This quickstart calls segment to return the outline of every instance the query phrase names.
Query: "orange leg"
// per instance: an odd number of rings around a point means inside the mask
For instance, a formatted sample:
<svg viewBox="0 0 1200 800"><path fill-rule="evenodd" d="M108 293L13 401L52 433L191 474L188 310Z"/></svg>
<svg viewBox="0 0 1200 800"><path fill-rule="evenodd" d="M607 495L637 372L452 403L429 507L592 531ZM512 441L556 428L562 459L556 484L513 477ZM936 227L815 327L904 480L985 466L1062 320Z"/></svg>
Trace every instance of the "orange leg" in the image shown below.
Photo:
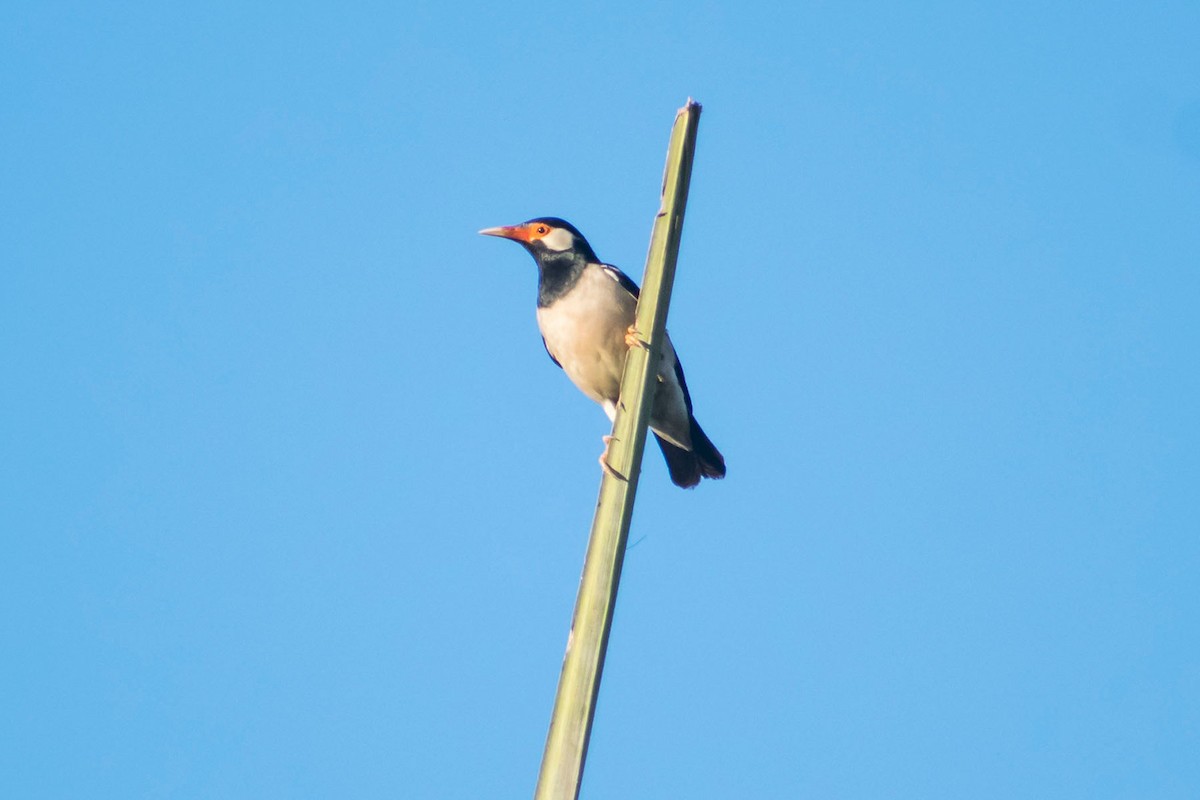
<svg viewBox="0 0 1200 800"><path fill-rule="evenodd" d="M606 435L602 437L605 445L604 450L599 458L599 463L604 472L617 479L623 481L627 480L626 477L617 472L608 462L608 455L609 447L614 438L612 435Z"/></svg>

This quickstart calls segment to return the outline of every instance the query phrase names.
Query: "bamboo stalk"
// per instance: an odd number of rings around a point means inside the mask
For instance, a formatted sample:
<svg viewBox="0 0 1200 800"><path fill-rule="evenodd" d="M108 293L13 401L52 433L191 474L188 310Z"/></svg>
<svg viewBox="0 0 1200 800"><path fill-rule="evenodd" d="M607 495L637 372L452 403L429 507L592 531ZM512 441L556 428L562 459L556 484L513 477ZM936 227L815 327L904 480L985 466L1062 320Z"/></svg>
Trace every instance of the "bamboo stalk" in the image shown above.
<svg viewBox="0 0 1200 800"><path fill-rule="evenodd" d="M677 113L671 134L664 174L661 205L654 223L636 317L636 331L646 347L631 347L624 370L608 463L623 479L604 474L602 482L534 800L574 800L578 796L612 620L646 437L651 406L656 388L656 369L663 341L688 192L701 106L690 99Z"/></svg>

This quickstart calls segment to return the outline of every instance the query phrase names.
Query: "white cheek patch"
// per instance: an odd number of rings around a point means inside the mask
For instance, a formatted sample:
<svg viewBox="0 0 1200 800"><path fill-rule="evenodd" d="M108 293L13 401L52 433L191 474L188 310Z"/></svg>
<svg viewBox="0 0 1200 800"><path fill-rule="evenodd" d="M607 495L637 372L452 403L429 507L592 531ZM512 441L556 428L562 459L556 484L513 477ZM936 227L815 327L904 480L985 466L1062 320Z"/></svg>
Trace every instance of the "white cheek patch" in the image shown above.
<svg viewBox="0 0 1200 800"><path fill-rule="evenodd" d="M574 238L570 232L561 228L554 228L547 236L542 237L540 241L544 244L546 248L552 251L566 251L573 247Z"/></svg>

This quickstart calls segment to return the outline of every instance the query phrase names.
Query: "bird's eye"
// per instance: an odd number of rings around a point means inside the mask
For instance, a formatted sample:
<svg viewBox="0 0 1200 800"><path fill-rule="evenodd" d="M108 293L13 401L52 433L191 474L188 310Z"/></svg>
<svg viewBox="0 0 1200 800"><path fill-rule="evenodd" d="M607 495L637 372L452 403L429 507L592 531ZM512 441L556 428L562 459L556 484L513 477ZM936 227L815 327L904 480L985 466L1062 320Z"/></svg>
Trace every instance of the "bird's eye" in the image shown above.
<svg viewBox="0 0 1200 800"><path fill-rule="evenodd" d="M538 225L534 231L539 235L544 235L548 233L549 229L546 225Z"/></svg>

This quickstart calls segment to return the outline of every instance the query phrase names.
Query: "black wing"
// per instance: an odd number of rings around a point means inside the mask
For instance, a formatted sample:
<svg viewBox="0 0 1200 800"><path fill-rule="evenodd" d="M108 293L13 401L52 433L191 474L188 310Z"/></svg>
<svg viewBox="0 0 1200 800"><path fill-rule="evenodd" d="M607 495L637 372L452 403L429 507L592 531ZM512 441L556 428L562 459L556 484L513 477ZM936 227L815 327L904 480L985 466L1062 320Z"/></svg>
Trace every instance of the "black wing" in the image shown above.
<svg viewBox="0 0 1200 800"><path fill-rule="evenodd" d="M607 274L617 282L636 299L639 297L640 291L637 284L617 267L603 263L601 266Z"/></svg>
<svg viewBox="0 0 1200 800"><path fill-rule="evenodd" d="M685 403L689 415L691 415L693 410L693 405L684 375L680 360L676 352L675 367L676 376L684 395Z"/></svg>
<svg viewBox="0 0 1200 800"><path fill-rule="evenodd" d="M561 364L554 356L550 351L544 337L542 337L543 344L546 351L548 355L555 365L562 369Z"/></svg>
<svg viewBox="0 0 1200 800"><path fill-rule="evenodd" d="M601 264L607 274L615 280L636 299L641 295L637 284L618 268L612 265ZM676 353L675 368L676 376L684 395L686 405L689 415L692 411L692 403L680 361Z"/></svg>

